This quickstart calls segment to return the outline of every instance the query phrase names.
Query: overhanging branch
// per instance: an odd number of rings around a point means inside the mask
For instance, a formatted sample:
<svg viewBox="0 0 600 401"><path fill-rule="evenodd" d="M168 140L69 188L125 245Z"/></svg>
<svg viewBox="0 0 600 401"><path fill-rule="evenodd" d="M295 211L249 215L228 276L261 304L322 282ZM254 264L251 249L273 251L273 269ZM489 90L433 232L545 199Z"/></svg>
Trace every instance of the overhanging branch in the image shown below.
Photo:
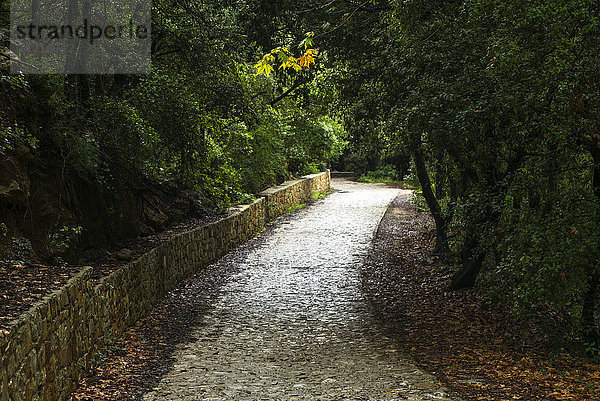
<svg viewBox="0 0 600 401"><path fill-rule="evenodd" d="M310 81L303 79L297 79L292 86L281 95L271 101L270 105L272 106L276 104L282 100L290 94L295 90L299 88Z"/></svg>

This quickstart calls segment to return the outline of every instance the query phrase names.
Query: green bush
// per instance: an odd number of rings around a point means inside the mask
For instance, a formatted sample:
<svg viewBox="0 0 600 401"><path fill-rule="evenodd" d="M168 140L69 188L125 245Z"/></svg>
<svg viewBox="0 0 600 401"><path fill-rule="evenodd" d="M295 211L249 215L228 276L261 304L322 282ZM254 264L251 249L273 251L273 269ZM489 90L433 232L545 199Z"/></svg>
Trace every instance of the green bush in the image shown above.
<svg viewBox="0 0 600 401"><path fill-rule="evenodd" d="M374 171L370 171L358 178L358 182L373 182L371 183L380 182L398 182L398 175L394 167L390 165L385 165L380 168Z"/></svg>

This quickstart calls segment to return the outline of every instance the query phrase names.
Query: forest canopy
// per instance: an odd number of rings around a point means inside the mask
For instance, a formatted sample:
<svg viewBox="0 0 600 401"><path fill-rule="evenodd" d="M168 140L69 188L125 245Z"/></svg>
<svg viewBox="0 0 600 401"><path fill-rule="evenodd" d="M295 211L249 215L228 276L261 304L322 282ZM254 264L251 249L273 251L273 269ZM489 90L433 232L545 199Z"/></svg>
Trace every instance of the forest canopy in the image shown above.
<svg viewBox="0 0 600 401"><path fill-rule="evenodd" d="M301 1L234 0L230 1L156 0L152 12L152 68L148 75L8 75L4 59L0 85L3 105L0 109L0 152L6 164L10 157L13 176L28 168L30 181L16 180L20 190L2 192L2 209L17 215L36 203L28 188L52 178L53 209L78 208L75 194L84 190L97 193L103 213L120 209L132 188L142 190L148 181L166 183L197 194L204 208L215 210L249 199L253 193L289 178L330 168L363 172L379 170L398 180L412 180L436 223L436 251L456 271L448 288L456 290L475 286L519 318L538 320L556 340L582 342L589 353L597 355L600 344L600 57L600 5L593 0L435 0ZM81 212L44 220L48 236L66 226L81 227L94 213ZM4 222L4 236L28 236L27 226L16 219ZM8 37L3 30L3 54L10 58ZM103 232L105 237L120 224L115 220ZM2 18L6 26L7 6L3 3Z"/></svg>

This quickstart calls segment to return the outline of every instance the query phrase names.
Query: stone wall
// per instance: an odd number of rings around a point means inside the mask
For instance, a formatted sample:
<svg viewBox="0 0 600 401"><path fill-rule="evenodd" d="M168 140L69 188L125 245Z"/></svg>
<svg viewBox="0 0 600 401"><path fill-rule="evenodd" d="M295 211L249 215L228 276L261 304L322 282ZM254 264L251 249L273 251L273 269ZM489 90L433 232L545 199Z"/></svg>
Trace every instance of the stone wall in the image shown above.
<svg viewBox="0 0 600 401"><path fill-rule="evenodd" d="M0 334L0 348L2 355L0 370L0 401L40 400L49 401L66 400L85 372L89 370L94 352L102 348L107 340L119 336L130 326L146 314L171 290L180 282L213 262L260 231L267 222L287 212L291 206L308 202L315 194L328 192L330 184L329 171L289 182L262 192L253 204L235 207L235 213L220 221L177 235L165 243L96 283L91 278L92 267L84 268L61 289L44 298L13 323L7 333Z"/></svg>
<svg viewBox="0 0 600 401"><path fill-rule="evenodd" d="M344 178L353 179L357 178L357 173L348 171L331 171L330 173L330 177L333 178Z"/></svg>

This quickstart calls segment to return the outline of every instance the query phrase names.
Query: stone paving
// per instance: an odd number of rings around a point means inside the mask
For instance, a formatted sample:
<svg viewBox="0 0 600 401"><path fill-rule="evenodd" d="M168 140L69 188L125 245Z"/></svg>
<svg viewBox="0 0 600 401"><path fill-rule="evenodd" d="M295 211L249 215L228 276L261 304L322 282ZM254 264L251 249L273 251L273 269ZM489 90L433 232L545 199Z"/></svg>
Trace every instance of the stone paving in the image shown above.
<svg viewBox="0 0 600 401"><path fill-rule="evenodd" d="M390 400L451 400L433 377L419 370L382 332L372 317L368 304L361 294L360 264L369 247L376 228L388 205L396 196L399 190L371 184L361 184L335 179L332 186L339 191L298 212L296 216L277 224L261 244L236 260L241 269L224 288L214 308L194 332L195 342L179 345L174 366L153 392L146 394L143 400Z"/></svg>

